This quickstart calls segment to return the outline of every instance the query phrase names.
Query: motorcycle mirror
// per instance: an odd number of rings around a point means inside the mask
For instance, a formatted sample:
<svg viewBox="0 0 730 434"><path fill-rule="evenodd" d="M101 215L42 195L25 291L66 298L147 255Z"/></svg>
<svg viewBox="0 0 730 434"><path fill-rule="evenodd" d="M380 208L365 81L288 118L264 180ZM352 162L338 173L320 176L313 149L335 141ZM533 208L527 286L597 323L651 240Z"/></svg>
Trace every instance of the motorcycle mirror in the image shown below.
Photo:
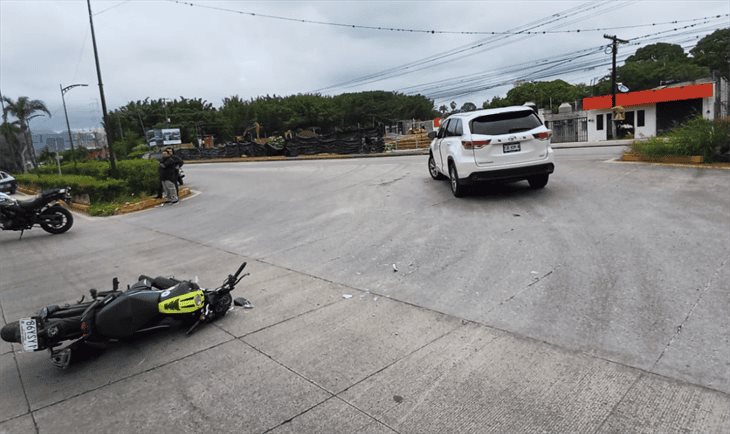
<svg viewBox="0 0 730 434"><path fill-rule="evenodd" d="M252 303L246 299L242 297L238 297L234 299L234 305L236 306L243 307L246 309L250 309L254 307Z"/></svg>

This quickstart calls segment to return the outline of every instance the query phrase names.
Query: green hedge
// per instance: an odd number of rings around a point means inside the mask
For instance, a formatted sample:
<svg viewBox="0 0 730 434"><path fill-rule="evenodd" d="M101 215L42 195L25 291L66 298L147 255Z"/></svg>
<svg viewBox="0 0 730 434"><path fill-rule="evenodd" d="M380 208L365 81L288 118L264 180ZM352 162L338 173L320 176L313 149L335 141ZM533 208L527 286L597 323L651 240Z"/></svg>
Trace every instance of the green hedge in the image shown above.
<svg viewBox="0 0 730 434"><path fill-rule="evenodd" d="M125 160L117 162L118 178L124 180L127 186L129 192L137 194L142 193L155 194L158 190L158 186L160 182L159 173L159 162L155 160L133 159L135 160Z"/></svg>
<svg viewBox="0 0 730 434"><path fill-rule="evenodd" d="M123 181L126 187L123 192L130 194L157 193L159 180L159 161L153 160L134 159L117 161L117 175L115 179ZM75 175L91 177L98 180L110 180L110 166L108 162L102 161L85 161L74 164L70 162L62 163L61 170L64 176L70 176ZM58 166L47 165L36 168L33 173L44 176L57 176Z"/></svg>
<svg viewBox="0 0 730 434"><path fill-rule="evenodd" d="M691 156L698 155L704 157L705 162L711 162L722 158L730 149L730 120L724 119L712 121L699 117L687 122L669 133L666 137L660 138L655 137L644 141L637 141L632 144L632 152L651 158L666 156Z"/></svg>
<svg viewBox="0 0 730 434"><path fill-rule="evenodd" d="M59 188L70 187L73 195L88 194L92 202L100 202L111 201L127 192L126 184L123 180L111 179L99 180L90 176L78 175L49 175L27 174L21 174L15 176L19 184L36 188L42 190L53 188Z"/></svg>

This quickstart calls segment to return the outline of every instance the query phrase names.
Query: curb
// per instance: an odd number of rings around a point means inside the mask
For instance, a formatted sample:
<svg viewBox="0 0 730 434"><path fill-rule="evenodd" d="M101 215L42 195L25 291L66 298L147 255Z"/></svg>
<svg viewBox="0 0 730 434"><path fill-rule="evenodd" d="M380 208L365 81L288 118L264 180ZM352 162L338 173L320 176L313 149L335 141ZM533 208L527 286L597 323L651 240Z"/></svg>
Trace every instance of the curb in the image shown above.
<svg viewBox="0 0 730 434"><path fill-rule="evenodd" d="M121 215L152 208L165 203L165 199L150 198L141 201L132 203L128 202L116 209L114 215ZM74 202L68 203L60 201L61 205L65 207L82 214L89 215L88 211L91 205ZM192 195L192 190L188 187L180 187L178 194L179 198L180 199L188 197ZM19 186L18 186L17 190L22 193L29 195L37 195L38 191Z"/></svg>
<svg viewBox="0 0 730 434"><path fill-rule="evenodd" d="M184 165L195 164L220 163L247 162L280 161L315 160L344 159L367 158L394 157L418 155L428 155L428 148L423 149L403 151L397 151L386 153L362 154L320 154L292 157L279 156L263 157L243 157L223 158L199 160L186 160Z"/></svg>

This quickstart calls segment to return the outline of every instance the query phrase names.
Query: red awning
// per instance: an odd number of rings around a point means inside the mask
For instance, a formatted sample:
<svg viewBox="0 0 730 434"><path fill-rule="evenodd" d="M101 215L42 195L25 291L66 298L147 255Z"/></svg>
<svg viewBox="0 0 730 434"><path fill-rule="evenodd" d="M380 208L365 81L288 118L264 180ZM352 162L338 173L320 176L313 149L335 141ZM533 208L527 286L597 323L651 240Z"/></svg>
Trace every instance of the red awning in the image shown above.
<svg viewBox="0 0 730 434"><path fill-rule="evenodd" d="M713 95L713 83L704 83L702 84L690 85L677 87L622 93L617 93L616 98L616 105L625 107L673 101L694 99L710 97ZM583 110L611 109L611 95L604 95L602 96L583 98Z"/></svg>

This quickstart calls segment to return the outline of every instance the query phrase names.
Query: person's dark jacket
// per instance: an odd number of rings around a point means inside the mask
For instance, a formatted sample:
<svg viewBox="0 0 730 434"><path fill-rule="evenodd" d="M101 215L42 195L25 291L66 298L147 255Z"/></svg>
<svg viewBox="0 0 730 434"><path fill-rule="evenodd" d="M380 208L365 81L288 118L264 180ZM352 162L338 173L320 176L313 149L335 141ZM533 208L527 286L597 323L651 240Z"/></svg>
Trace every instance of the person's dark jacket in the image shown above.
<svg viewBox="0 0 730 434"><path fill-rule="evenodd" d="M160 161L160 179L164 181L170 181L174 183L177 181L178 174L177 169L182 163L180 159L174 155L167 157L163 157Z"/></svg>

